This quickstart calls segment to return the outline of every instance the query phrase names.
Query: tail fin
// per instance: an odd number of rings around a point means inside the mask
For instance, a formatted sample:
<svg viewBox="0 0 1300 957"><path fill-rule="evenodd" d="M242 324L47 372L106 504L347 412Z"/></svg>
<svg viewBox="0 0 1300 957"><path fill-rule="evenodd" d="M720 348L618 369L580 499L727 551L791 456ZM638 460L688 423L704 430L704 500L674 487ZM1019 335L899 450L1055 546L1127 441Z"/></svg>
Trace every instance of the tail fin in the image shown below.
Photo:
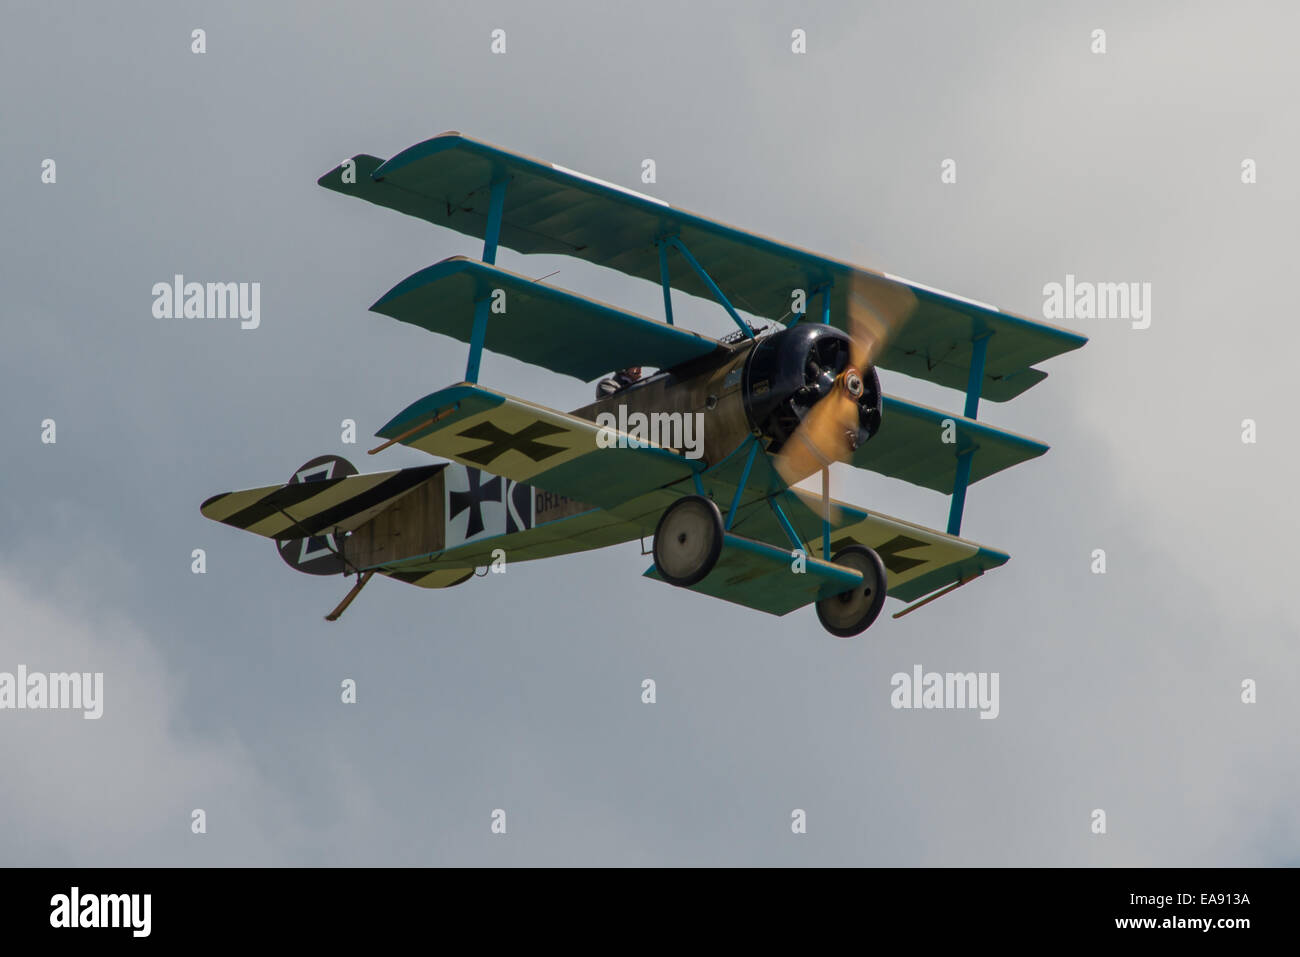
<svg viewBox="0 0 1300 957"><path fill-rule="evenodd" d="M293 569L308 574L326 576L347 573L347 568L336 533L332 531L321 535L275 541L280 558ZM357 474L358 470L347 460L337 455L324 455L313 459L301 466L293 474L285 487L321 482L338 481Z"/></svg>

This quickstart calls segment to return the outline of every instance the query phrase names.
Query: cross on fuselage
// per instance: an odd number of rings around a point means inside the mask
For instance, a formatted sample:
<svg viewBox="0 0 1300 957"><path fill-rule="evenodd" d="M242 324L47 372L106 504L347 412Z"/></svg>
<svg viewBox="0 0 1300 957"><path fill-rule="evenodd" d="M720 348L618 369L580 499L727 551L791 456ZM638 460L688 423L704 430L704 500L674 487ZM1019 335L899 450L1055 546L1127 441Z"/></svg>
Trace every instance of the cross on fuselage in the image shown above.
<svg viewBox="0 0 1300 957"><path fill-rule="evenodd" d="M502 499L501 477L495 475L487 483L482 483L482 473L476 468L466 468L469 491L449 491L450 510L452 519L468 508L470 511L465 538L471 538L484 530L485 526L482 513L482 503L487 502L501 503Z"/></svg>

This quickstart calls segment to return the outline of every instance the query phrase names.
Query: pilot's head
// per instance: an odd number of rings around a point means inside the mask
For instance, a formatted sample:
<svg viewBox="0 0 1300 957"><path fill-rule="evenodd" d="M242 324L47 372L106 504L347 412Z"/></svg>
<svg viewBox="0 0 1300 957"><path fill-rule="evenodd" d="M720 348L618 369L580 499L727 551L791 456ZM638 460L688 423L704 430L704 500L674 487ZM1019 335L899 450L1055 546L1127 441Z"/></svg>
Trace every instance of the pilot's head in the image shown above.
<svg viewBox="0 0 1300 957"><path fill-rule="evenodd" d="M634 366L623 369L623 374L628 378L632 380L638 380L641 378L642 370L640 366Z"/></svg>

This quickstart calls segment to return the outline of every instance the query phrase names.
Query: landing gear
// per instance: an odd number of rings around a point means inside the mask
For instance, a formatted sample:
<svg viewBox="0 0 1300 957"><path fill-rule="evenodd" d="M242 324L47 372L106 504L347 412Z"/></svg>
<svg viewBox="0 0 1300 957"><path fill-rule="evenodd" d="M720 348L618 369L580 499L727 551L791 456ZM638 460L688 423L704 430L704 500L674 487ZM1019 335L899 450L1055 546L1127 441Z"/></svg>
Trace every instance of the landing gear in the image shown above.
<svg viewBox="0 0 1300 957"><path fill-rule="evenodd" d="M855 544L846 547L834 555L833 562L863 573L863 582L849 591L816 601L816 611L819 619L828 632L840 638L854 637L867 629L879 615L886 597L886 570L878 554L870 548Z"/></svg>
<svg viewBox="0 0 1300 957"><path fill-rule="evenodd" d="M666 509L657 526L653 544L653 555L656 568L664 581L677 586L688 587L704 579L714 567L721 553L724 536L724 528L721 514L716 504L708 498L696 495L682 498Z"/></svg>

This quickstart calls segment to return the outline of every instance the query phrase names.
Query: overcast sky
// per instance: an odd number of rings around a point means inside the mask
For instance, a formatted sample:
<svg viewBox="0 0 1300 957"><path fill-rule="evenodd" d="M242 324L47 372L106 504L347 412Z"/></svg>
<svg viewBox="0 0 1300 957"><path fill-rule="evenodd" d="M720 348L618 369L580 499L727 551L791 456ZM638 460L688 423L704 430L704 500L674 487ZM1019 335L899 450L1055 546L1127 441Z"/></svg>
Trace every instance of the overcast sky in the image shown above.
<svg viewBox="0 0 1300 957"><path fill-rule="evenodd" d="M131 4L60 3L11 2L0 40L2 346L0 350L0 670L104 672L104 714L0 711L0 864L672 864L1211 865L1300 863L1300 657L1297 652L1294 372L1300 337L1290 288L1297 252L1296 8L1286 4L1106 4L622 3ZM638 545L527 564L438 593L377 579L337 624L322 621L348 583L291 573L268 542L203 520L197 506L213 493L279 482L316 454L343 453L366 471L425 461L404 447L364 462L368 436L413 400L464 377L464 346L366 311L396 281L446 256L481 252L466 237L318 188L316 177L357 151L384 156L452 128L798 245L1040 317L1046 282L1151 282L1151 327L1114 319L1065 321L1092 341L1046 366L1050 378L1015 402L982 405L982 418L1051 443L1048 455L973 487L963 534L1011 553L1010 564L899 622L886 616L855 642L830 639L809 607L780 620L645 579ZM261 327L153 318L151 287L179 272L191 280L261 282ZM891 709L891 674L925 670L999 672L1001 715ZM657 316L659 289L576 261L501 253L501 265ZM941 528L948 499L864 472L836 469L836 497ZM564 410L589 402L591 386L488 354L482 382ZM679 296L678 321L715 335L730 328L717 306ZM883 372L886 390L958 410L959 395ZM340 444L341 419L358 421L358 444ZM808 834L791 834L792 809L807 811ZM207 574L191 574L192 549L207 550ZM489 52L492 29L506 30L507 54ZM657 183L640 184L642 159L657 161ZM192 809L207 811L207 834L191 834ZM490 833L493 809L507 811L507 834ZM357 681L357 704L339 701L344 678ZM807 54L790 52L793 29L807 31ZM657 681L657 704L640 702L645 677ZM939 182L945 158L957 161L957 183ZM57 444L40 442L45 418L57 421ZM1258 703L1240 701L1246 678L1258 681ZM1257 161L1258 183L1240 181L1245 158ZM206 30L207 53L191 53L193 29ZM1092 834L1092 810L1106 811L1107 834ZM1106 549L1107 574L1091 573L1096 548ZM44 159L56 160L57 182L41 183Z"/></svg>

